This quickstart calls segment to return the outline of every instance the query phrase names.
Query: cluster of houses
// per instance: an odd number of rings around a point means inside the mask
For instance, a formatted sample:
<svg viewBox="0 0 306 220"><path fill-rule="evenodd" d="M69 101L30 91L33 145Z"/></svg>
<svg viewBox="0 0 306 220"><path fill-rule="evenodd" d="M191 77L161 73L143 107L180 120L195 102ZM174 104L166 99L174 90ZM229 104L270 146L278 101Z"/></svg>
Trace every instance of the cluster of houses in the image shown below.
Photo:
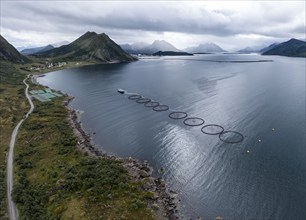
<svg viewBox="0 0 306 220"><path fill-rule="evenodd" d="M30 70L38 71L57 67L62 67L68 64L66 62L62 62L52 63L47 62L44 64L30 67Z"/></svg>

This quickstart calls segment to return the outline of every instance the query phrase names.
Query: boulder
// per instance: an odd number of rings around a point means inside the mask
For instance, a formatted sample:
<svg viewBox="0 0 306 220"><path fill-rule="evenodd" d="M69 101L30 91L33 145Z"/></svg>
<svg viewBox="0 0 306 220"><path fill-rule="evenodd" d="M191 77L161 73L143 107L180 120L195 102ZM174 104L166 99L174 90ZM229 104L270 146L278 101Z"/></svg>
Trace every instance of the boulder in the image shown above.
<svg viewBox="0 0 306 220"><path fill-rule="evenodd" d="M145 178L145 177L149 177L150 176L149 173L143 170L140 170L139 173L140 177Z"/></svg>

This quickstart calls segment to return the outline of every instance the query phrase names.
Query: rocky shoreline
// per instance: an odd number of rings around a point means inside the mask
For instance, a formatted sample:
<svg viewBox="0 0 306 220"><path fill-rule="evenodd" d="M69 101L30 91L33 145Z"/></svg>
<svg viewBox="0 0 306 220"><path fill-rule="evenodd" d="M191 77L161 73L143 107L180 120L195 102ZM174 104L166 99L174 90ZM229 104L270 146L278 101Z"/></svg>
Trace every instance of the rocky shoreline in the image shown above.
<svg viewBox="0 0 306 220"><path fill-rule="evenodd" d="M74 109L69 106L69 104L75 97L68 97L64 104L68 111L68 121L73 130L73 131L77 138L77 145L79 149L91 156L98 157L103 157L108 158L114 160L121 161L123 166L128 172L132 178L133 181L143 183L143 190L150 193L151 197L149 202L149 206L154 212L157 219L185 219L179 212L178 207L179 201L177 198L177 193L167 188L164 179L160 177L153 177L152 175L153 169L146 161L142 162L138 160L131 158L124 158L113 156L103 152L94 146L91 136L84 131L79 120L79 113Z"/></svg>

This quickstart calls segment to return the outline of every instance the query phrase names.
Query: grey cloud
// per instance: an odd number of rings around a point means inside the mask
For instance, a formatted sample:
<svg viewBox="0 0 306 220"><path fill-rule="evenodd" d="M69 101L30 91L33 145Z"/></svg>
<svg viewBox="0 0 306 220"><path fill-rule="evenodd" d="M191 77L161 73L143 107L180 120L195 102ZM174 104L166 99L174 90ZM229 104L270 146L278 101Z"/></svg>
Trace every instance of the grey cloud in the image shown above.
<svg viewBox="0 0 306 220"><path fill-rule="evenodd" d="M110 10L106 7L107 12L103 12L104 7L102 3L98 4L101 10L101 13L91 13L90 8L86 3L83 8L81 3L79 8L68 8L72 3L63 2L66 4L58 8L56 3L52 3L47 2L43 4L29 4L27 1L22 3L7 8L13 12L9 13L4 13L4 17L13 14L17 17L22 17L36 25L36 29L44 29L43 22L47 22L55 24L53 28L58 29L57 25L63 26L68 28L72 25L94 25L92 26L120 29L141 30L163 32L167 31L174 32L188 33L224 35L233 34L232 31L227 29L227 24L230 22L223 14L215 12L210 12L204 9L199 9L196 16L193 14L188 14L188 12L168 4L150 4L146 3L141 6L137 3L126 4L124 8L116 3L115 7ZM16 11L24 11L21 15Z"/></svg>
<svg viewBox="0 0 306 220"><path fill-rule="evenodd" d="M94 1L81 2L65 1L39 1L31 2L27 1L9 2L6 1L1 3L1 29L5 30L9 30L22 33L28 31L43 33L65 33L76 36L88 30L93 30L112 33L120 38L120 32L128 35L127 38L134 38L133 33L157 33L161 34L168 32L209 36L227 37L239 35L243 34L248 35L260 35L268 37L286 37L290 38L296 35L301 36L303 32L305 13L302 6L306 3L295 3L263 2L251 2L249 7L230 7L222 6L219 8L208 7L199 3L195 7L193 2L110 2L102 1L98 2ZM287 10L295 10L294 14Z"/></svg>

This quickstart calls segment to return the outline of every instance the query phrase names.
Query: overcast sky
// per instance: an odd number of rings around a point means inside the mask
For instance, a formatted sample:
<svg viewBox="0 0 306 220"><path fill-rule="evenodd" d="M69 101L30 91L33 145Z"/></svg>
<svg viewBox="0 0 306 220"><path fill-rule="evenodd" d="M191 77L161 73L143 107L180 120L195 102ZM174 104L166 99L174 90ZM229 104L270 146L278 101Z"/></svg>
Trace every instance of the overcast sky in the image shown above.
<svg viewBox="0 0 306 220"><path fill-rule="evenodd" d="M124 43L145 42L150 43L156 39L169 41L175 46L181 49L201 43L213 42L228 50L233 50L249 46L266 45L275 42L279 42L294 38L305 39L305 1L194 1L185 2L181 1L95 1L20 1L13 0L9 1L1 0L1 34L16 47L25 46L40 46L65 40L72 41L87 31L103 32L107 34L115 41L120 44Z"/></svg>

